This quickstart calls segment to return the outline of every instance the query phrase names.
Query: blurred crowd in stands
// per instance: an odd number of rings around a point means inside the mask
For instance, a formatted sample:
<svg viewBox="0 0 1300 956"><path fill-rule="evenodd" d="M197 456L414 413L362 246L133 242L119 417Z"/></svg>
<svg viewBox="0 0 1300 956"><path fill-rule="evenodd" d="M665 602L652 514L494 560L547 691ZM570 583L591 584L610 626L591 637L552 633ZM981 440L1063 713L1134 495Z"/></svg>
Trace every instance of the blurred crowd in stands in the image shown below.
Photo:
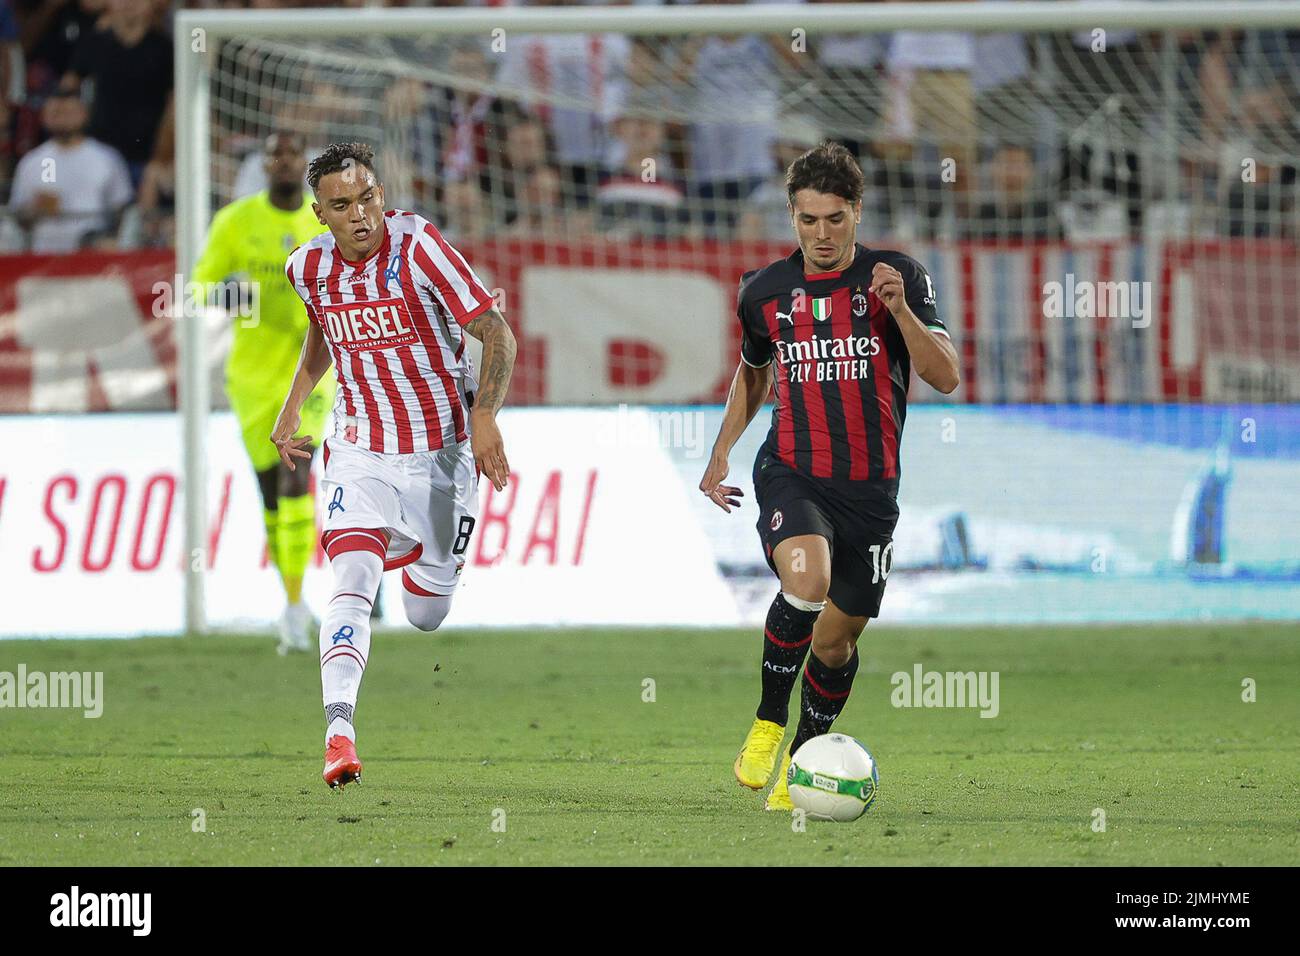
<svg viewBox="0 0 1300 956"><path fill-rule="evenodd" d="M297 132L311 152L334 138L375 138L391 205L411 207L437 220L456 241L486 237L786 239L790 235L782 170L797 154L828 137L854 149L867 173L863 236L986 240L1116 239L1152 233L1296 238L1296 145L1300 140L1300 31L1229 30L1161 35L1110 30L1100 51L1096 34L909 32L807 37L805 49L787 36L631 37L613 34L525 36L494 52L487 38L371 50L374 76L392 54L434 72L393 71L369 86L323 64L267 76L268 58L242 59L236 43L218 52L218 77L246 77L213 93L214 206L264 187L260 146L273 129ZM175 195L172 4L163 0L0 0L0 252L153 247L172 244ZM189 3L191 7L280 8L323 5L257 0ZM333 6L460 6L355 1ZM265 86L265 102L247 104L248 90Z"/></svg>

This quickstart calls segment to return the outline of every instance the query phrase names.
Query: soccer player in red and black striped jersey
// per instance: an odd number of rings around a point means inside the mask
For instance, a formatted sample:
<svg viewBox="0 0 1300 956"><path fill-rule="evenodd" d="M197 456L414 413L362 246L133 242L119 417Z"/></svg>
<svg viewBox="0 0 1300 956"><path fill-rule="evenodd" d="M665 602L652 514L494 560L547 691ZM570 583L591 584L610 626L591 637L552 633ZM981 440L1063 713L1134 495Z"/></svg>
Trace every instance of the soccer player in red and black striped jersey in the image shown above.
<svg viewBox="0 0 1300 956"><path fill-rule="evenodd" d="M766 804L768 809L791 809L786 779L791 753L810 738L826 733L846 702L858 664L856 643L869 619L877 616L892 559L892 533L898 518L899 451L911 371L942 393L950 393L959 385L958 358L937 311L930 276L916 260L895 251L869 249L855 240L865 179L853 156L841 145L826 143L802 155L786 171L790 216L800 248L790 256L742 276L737 314L743 330L741 354L715 447L699 488L726 512L739 505L740 489L725 484L731 450L775 384L776 402L770 432L754 463L754 484L759 511L757 526L765 554L782 585L766 616L759 708L733 768L740 783L757 790L767 785L785 732L789 698L802 664L802 706L798 725Z"/></svg>

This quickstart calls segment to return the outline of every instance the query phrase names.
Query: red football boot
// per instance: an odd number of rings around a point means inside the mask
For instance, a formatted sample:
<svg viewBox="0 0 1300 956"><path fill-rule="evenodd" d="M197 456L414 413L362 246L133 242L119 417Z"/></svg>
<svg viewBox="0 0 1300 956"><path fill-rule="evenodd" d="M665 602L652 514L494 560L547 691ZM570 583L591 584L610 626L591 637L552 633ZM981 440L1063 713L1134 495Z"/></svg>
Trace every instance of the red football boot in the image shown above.
<svg viewBox="0 0 1300 956"><path fill-rule="evenodd" d="M356 753L353 741L344 735L336 735L329 738L325 752L325 763L322 776L325 782L332 788L342 789L346 784L360 780L362 765Z"/></svg>

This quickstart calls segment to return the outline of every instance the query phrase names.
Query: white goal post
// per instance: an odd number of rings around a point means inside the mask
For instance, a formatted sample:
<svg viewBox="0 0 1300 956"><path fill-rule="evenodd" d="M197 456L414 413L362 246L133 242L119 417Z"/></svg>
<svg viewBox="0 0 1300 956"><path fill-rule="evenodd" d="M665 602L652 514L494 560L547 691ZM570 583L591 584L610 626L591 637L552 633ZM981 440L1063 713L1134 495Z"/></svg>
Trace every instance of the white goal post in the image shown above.
<svg viewBox="0 0 1300 956"><path fill-rule="evenodd" d="M961 31L978 34L1086 31L1096 29L1159 32L1165 52L1172 52L1178 32L1300 28L1300 4L1290 0L1243 0L1229 4L1188 0L1116 2L980 2L932 3L683 6L427 8L374 9L181 10L174 19L176 151L176 273L188 277L202 246L215 195L213 173L213 81L222 44L252 38L289 42L335 41L351 44L369 37L476 37L486 44L502 30L508 35L609 33L645 37L762 35L772 37L878 34L902 30L922 32ZM203 316L189 307L186 297L176 290L172 300L183 304L178 339L181 345L179 385L183 449L184 538L186 555L185 626L188 633L204 633L208 621L204 600L207 471L205 449L211 377ZM1167 97L1172 115L1179 81L1169 55L1164 70L1149 78L1153 89ZM1171 121L1165 127L1166 142L1153 147L1167 157L1163 175L1178 176L1176 129Z"/></svg>

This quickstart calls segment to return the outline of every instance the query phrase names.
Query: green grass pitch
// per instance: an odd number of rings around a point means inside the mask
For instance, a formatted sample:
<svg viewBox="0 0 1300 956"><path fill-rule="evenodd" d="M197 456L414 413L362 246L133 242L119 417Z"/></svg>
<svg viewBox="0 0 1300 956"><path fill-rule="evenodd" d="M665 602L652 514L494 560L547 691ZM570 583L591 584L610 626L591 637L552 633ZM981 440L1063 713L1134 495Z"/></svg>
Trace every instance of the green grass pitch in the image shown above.
<svg viewBox="0 0 1300 956"><path fill-rule="evenodd" d="M797 833L788 814L764 813L760 795L735 785L730 766L757 702L759 639L754 631L566 630L377 634L357 714L364 783L331 793L320 780L323 722L315 657L277 658L271 637L0 642L0 669L103 671L105 711L97 721L68 710L0 710L6 785L0 791L0 865L237 864L927 864L1268 865L1300 862L1300 639L1293 625L1112 628L867 629L855 690L837 727L865 741L880 761L881 795L866 817L850 825L812 823ZM983 720L975 710L893 708L889 675L918 663L927 670L1000 672L1000 715ZM1256 681L1257 702L1242 702L1243 678ZM1095 809L1105 810L1105 832L1094 832Z"/></svg>

